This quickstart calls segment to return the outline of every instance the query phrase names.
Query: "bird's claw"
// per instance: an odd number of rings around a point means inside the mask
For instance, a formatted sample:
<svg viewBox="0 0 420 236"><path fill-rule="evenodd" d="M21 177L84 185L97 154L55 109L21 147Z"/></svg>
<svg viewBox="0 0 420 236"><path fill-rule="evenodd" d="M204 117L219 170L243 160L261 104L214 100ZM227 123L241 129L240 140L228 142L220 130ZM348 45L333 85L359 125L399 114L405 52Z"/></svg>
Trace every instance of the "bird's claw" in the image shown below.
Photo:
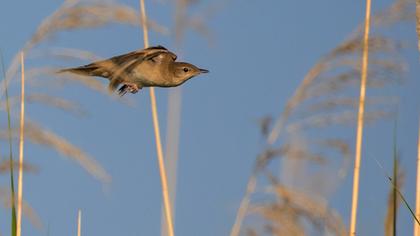
<svg viewBox="0 0 420 236"><path fill-rule="evenodd" d="M127 86L126 90L127 88L127 92L129 92L133 94L137 93L140 89L137 84L133 83L125 83L126 87Z"/></svg>
<svg viewBox="0 0 420 236"><path fill-rule="evenodd" d="M132 83L124 83L124 84L119 90L119 95L122 96L126 94L128 92L134 94L138 92L141 88L136 84Z"/></svg>

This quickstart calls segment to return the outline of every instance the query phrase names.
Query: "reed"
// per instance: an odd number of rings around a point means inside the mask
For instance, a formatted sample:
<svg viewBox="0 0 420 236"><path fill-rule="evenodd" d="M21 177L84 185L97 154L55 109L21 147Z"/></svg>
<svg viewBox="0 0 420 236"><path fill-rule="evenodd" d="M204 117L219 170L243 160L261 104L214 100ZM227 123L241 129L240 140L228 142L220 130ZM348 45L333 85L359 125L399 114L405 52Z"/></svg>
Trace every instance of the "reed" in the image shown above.
<svg viewBox="0 0 420 236"><path fill-rule="evenodd" d="M24 146L24 133L25 111L25 75L24 58L24 54L22 51L21 56L21 102L20 121L20 125L19 148L19 158L18 181L18 193L17 216L17 228L16 235L21 236L22 220L22 207L23 185L23 162L24 154L23 156Z"/></svg>
<svg viewBox="0 0 420 236"><path fill-rule="evenodd" d="M165 156L165 161L167 169L168 182L170 200L170 204L172 207L173 221L175 221L175 203L176 197L177 175L178 152L179 148L179 141L181 118L181 105L182 89L179 87L170 90L168 94L168 107L166 139ZM162 206L162 223L161 236L168 236L168 229L164 211Z"/></svg>
<svg viewBox="0 0 420 236"><path fill-rule="evenodd" d="M371 0L366 0L366 9L363 46L362 66L360 91L359 108L357 125L356 144L354 171L353 181L352 200L351 212L350 221L350 230L349 232L350 236L356 235L357 209L358 205L359 185L360 166L363 134L365 104L366 84L368 69L369 43L370 20L371 8Z"/></svg>
<svg viewBox="0 0 420 236"><path fill-rule="evenodd" d="M157 109L155 91L153 87L150 87L150 94L153 124L155 135L155 140L156 144L157 154L159 169L161 180L163 200L164 206L165 216L168 228L168 232L169 236L174 236L174 231L172 217L172 209L169 196L166 172L163 156L163 152L160 133L159 123ZM143 31L144 45L145 48L149 47L149 42L147 24L147 19L145 5L144 0L140 0L140 7Z"/></svg>
<svg viewBox="0 0 420 236"><path fill-rule="evenodd" d="M420 0L416 0L416 28L418 40L418 49L420 53Z"/></svg>
<svg viewBox="0 0 420 236"><path fill-rule="evenodd" d="M417 168L416 187L416 204L415 208L414 227L414 236L420 236L420 226L417 221L417 219L420 219L420 118L419 121L418 137L417 148Z"/></svg>
<svg viewBox="0 0 420 236"><path fill-rule="evenodd" d="M3 57L1 53L0 54L1 64L2 68L2 72L4 77L3 82L4 80L5 96L6 102L7 122L8 126L7 130L7 134L5 135L7 138L9 146L9 160L10 166L9 164L10 176L10 195L11 217L11 235L14 236L16 235L16 209L14 177L14 166L12 142L12 138L11 115L11 111L10 107L8 89L7 78L5 70Z"/></svg>
<svg viewBox="0 0 420 236"><path fill-rule="evenodd" d="M402 187L404 182L404 173L400 166L397 148L397 138L396 136L397 126L396 124L394 129L394 133L393 162L393 171L392 178L388 178L391 182L391 187L388 196L387 211L384 223L384 228L385 236L397 236L397 223L398 211L402 198L397 194Z"/></svg>
<svg viewBox="0 0 420 236"><path fill-rule="evenodd" d="M80 209L78 211L77 229L77 236L81 236L81 226L82 220L81 222L82 213Z"/></svg>

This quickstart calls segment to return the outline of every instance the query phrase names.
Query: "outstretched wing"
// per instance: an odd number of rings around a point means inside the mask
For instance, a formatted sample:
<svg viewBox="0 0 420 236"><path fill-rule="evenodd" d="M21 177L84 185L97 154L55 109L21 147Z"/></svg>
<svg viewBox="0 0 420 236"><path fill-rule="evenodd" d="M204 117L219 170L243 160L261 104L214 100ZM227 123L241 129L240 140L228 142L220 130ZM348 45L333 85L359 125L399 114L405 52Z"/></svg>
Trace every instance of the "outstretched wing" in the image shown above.
<svg viewBox="0 0 420 236"><path fill-rule="evenodd" d="M141 50L132 52L118 56L113 57L109 59L112 63L120 67L127 63L128 63L132 64L129 62L135 61L139 63L146 60L152 60L158 63L162 60L170 60L174 61L178 58L177 57L174 53L166 49L165 47L158 45Z"/></svg>

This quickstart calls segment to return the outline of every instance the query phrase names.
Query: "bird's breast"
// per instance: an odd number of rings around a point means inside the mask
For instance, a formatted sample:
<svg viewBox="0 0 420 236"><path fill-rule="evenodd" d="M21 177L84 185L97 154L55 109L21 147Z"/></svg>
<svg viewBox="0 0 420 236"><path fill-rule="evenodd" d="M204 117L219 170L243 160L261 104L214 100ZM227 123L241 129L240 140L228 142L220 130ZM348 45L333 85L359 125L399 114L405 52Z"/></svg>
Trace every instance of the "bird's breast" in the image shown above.
<svg viewBox="0 0 420 236"><path fill-rule="evenodd" d="M137 67L133 70L130 77L132 78L134 82L143 86L144 87L149 87L153 86L160 87L173 87L178 85L172 78L165 67L160 66L156 65L152 65L143 63Z"/></svg>

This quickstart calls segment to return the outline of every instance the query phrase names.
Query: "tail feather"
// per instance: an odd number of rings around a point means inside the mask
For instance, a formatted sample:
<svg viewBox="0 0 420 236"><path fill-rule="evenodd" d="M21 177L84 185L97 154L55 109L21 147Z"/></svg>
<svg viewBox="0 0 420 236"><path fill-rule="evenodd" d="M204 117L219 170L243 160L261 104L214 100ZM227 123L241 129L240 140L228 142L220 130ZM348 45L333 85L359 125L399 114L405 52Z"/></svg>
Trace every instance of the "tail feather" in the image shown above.
<svg viewBox="0 0 420 236"><path fill-rule="evenodd" d="M106 77L106 79L109 75L109 73L105 70L95 63L94 63L79 67L69 68L63 69L58 71L58 73L63 73L68 72L81 75L90 76L95 76Z"/></svg>

